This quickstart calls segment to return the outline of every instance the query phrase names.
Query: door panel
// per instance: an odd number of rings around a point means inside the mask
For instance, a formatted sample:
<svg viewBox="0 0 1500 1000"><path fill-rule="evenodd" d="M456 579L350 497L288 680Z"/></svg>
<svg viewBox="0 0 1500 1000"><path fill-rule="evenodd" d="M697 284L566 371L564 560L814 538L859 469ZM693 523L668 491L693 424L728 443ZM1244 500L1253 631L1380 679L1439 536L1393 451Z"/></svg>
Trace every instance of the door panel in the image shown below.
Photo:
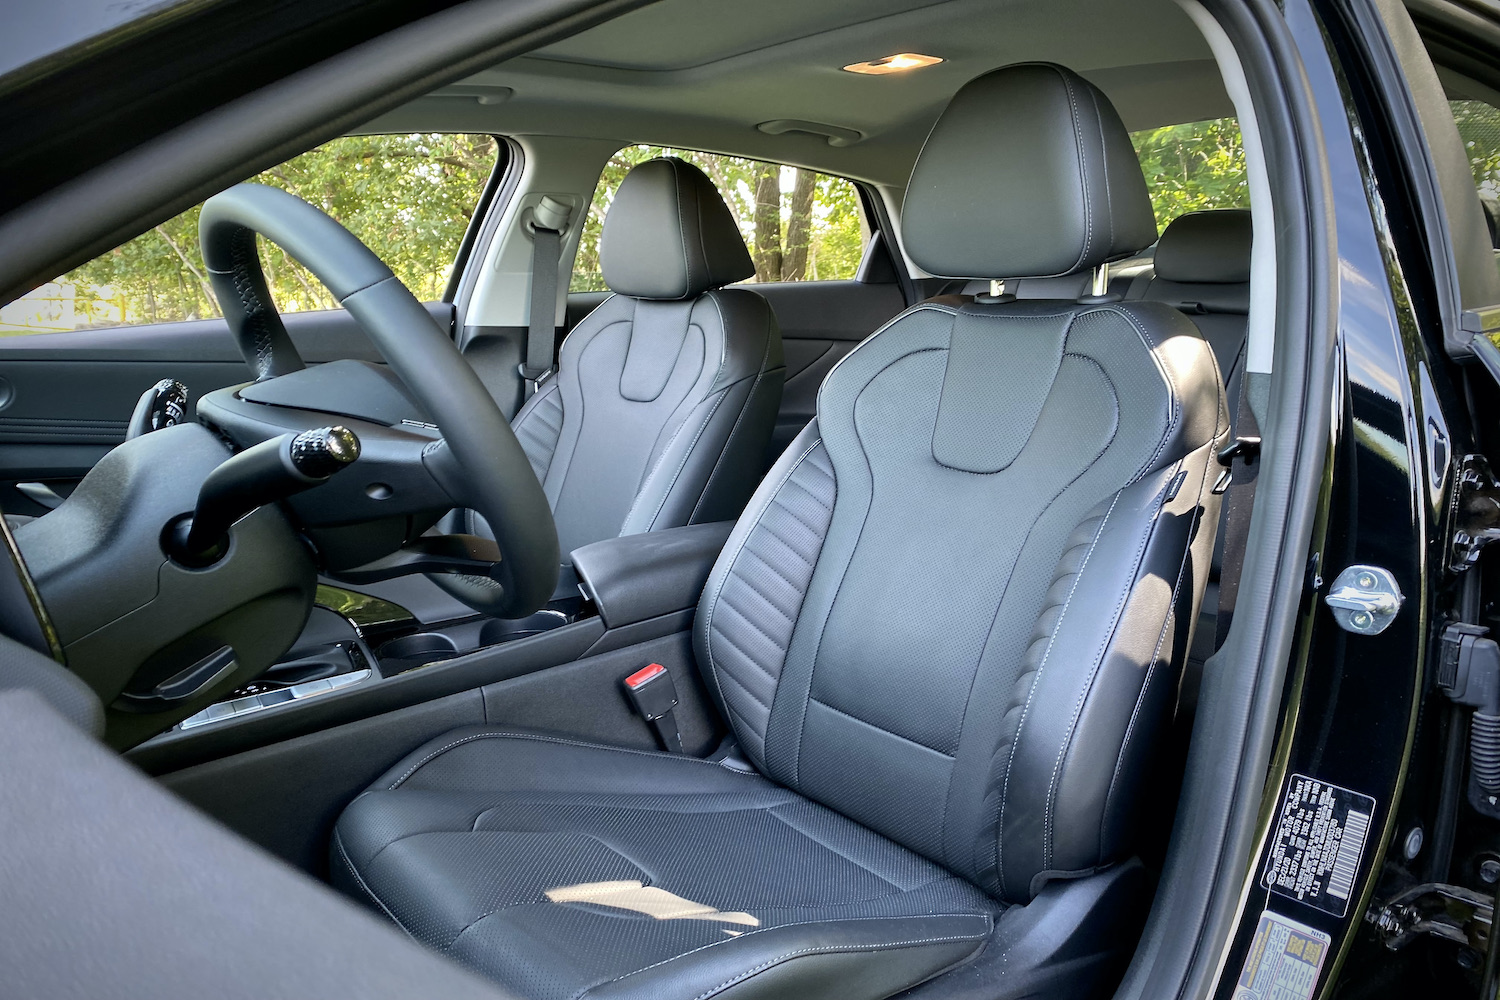
<svg viewBox="0 0 1500 1000"><path fill-rule="evenodd" d="M188 386L190 402L215 389L248 380L250 376L222 319L0 338L0 480L0 507L9 513L40 514L45 509L14 489L15 482L44 481L64 496L99 458L124 438L127 422L141 393L163 378L176 378ZM380 357L350 314L342 310L284 314L283 318L292 340L308 364L346 358L380 361ZM453 305L441 302L426 304L431 315L445 330L452 331Z"/></svg>

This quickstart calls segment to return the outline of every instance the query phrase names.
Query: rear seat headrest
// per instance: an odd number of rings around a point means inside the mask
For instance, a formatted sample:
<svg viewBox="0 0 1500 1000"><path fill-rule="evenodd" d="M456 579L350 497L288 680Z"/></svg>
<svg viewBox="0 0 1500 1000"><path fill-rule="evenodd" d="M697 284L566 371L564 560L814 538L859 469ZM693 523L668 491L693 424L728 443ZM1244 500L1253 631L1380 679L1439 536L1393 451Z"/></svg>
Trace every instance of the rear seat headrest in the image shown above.
<svg viewBox="0 0 1500 1000"><path fill-rule="evenodd" d="M1171 222L1161 236L1154 257L1154 269L1157 277L1173 282L1215 284L1245 283L1250 280L1252 228L1250 211L1244 208L1187 213Z"/></svg>

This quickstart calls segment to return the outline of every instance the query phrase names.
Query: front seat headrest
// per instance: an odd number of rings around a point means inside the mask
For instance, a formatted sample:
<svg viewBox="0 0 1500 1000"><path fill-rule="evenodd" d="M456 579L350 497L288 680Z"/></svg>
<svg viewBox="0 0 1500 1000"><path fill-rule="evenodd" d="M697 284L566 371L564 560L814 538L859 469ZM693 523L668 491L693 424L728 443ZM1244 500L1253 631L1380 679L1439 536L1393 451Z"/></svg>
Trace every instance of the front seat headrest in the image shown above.
<svg viewBox="0 0 1500 1000"><path fill-rule="evenodd" d="M1172 221L1162 234L1154 256L1155 276L1174 282L1220 284L1243 283L1250 281L1252 232L1251 213L1245 209L1226 209L1185 214Z"/></svg>
<svg viewBox="0 0 1500 1000"><path fill-rule="evenodd" d="M904 201L903 222L907 249L914 262L936 276L997 279L1064 275L1083 271L1142 250L1156 240L1154 214L1137 156L1118 114L1102 92L1070 70L1047 62L1008 66L972 80L956 93L932 130L914 168Z"/></svg>
<svg viewBox="0 0 1500 1000"><path fill-rule="evenodd" d="M659 300L694 299L705 291L750 277L756 271L734 219L715 186L699 169L677 158L657 158L638 165L625 176L612 201L602 229L600 256L604 280L611 290L630 297Z"/></svg>

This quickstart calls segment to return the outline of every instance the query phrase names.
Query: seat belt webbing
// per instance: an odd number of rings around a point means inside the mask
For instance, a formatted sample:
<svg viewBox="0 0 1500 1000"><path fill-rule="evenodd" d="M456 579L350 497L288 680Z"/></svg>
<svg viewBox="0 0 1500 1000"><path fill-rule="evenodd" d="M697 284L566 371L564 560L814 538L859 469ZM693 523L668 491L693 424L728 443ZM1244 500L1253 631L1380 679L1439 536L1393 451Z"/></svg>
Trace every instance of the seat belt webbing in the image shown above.
<svg viewBox="0 0 1500 1000"><path fill-rule="evenodd" d="M533 246L529 319L524 362L520 369L526 383L528 397L535 392L538 384L552 373L555 344L555 318L558 269L561 251L561 232L538 226L532 229Z"/></svg>

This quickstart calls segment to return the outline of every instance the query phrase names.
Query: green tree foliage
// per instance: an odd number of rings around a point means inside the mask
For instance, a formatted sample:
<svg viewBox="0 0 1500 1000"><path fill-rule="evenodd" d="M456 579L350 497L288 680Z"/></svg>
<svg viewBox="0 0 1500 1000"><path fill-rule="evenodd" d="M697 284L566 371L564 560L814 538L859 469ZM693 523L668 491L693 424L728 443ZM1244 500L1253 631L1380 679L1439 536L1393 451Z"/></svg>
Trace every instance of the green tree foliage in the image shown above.
<svg viewBox="0 0 1500 1000"><path fill-rule="evenodd" d="M603 220L619 184L634 165L659 156L674 156L700 167L724 197L751 252L756 269L755 282L852 278L857 270L868 234L857 190L850 181L802 169L731 156L648 145L621 148L605 165L593 197L580 243L570 288L574 291L605 291L599 259L599 245Z"/></svg>
<svg viewBox="0 0 1500 1000"><path fill-rule="evenodd" d="M1243 141L1235 118L1225 118L1170 126L1131 133L1151 197L1159 231L1177 216L1193 211L1250 206Z"/></svg>
<svg viewBox="0 0 1500 1000"><path fill-rule="evenodd" d="M331 141L257 176L253 181L287 190L329 213L375 251L420 299L441 298L459 245L497 156L496 139L487 135L445 134L347 136ZM175 321L221 315L202 262L197 235L199 208L194 208L57 279L66 294L70 285L77 310L76 327ZM311 273L273 246L261 241L261 260L278 308L287 311L336 308L336 302Z"/></svg>
<svg viewBox="0 0 1500 1000"><path fill-rule="evenodd" d="M1459 133L1468 153L1475 182L1482 195L1493 197L1500 195L1500 109L1479 101L1460 100L1450 102Z"/></svg>

